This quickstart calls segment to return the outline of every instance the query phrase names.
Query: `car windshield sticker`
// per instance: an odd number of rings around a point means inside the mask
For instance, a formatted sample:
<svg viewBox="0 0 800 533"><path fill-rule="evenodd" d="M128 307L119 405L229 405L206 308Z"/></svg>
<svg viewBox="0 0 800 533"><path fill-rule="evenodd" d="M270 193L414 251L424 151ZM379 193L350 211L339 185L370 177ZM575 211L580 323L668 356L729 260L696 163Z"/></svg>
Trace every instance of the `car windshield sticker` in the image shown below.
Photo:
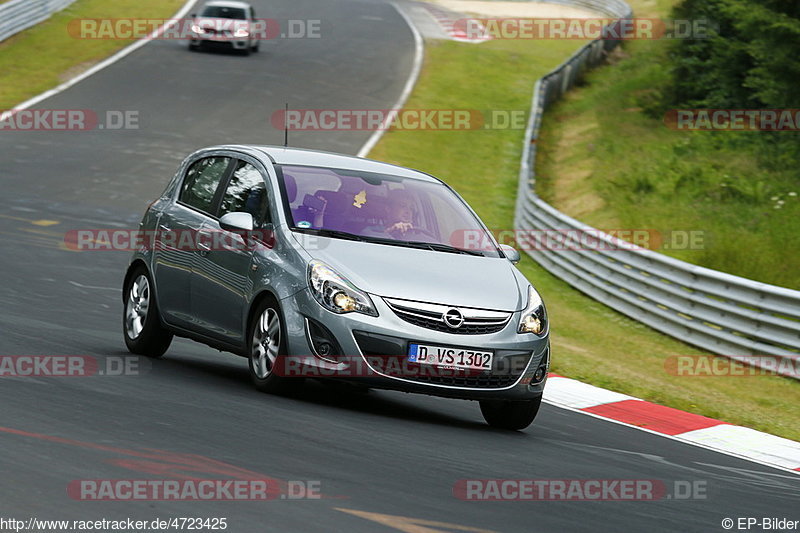
<svg viewBox="0 0 800 533"><path fill-rule="evenodd" d="M300 221L295 225L299 228L309 228L312 226L311 222L307 221Z"/></svg>
<svg viewBox="0 0 800 533"><path fill-rule="evenodd" d="M365 204L367 200L366 195L366 190L361 190L359 193L354 196L354 201L353 206L360 209L361 208L363 204Z"/></svg>

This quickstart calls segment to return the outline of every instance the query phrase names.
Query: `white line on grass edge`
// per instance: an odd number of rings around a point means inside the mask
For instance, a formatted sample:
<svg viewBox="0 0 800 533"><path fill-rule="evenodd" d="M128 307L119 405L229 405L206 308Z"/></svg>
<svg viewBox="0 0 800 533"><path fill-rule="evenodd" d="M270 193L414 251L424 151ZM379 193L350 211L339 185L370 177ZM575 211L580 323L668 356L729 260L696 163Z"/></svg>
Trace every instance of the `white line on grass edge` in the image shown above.
<svg viewBox="0 0 800 533"><path fill-rule="evenodd" d="M172 26L178 22L174 19L179 19L186 15L196 0L187 0L177 13L173 15L172 19L155 30L148 36L140 39L80 74L74 77L52 89L46 91L16 106L9 112L26 109L46 99L56 95L120 60L135 51L144 46L160 35L167 26Z"/></svg>
<svg viewBox="0 0 800 533"><path fill-rule="evenodd" d="M412 69L401 94L399 98L377 130L376 129L358 152L357 157L365 157L371 151L381 138L398 111L402 109L411 93L418 79L422 66L424 54L424 47L423 40L418 30L408 15L397 5L393 3L391 4L399 13L411 30L414 38L415 47L413 64Z"/></svg>

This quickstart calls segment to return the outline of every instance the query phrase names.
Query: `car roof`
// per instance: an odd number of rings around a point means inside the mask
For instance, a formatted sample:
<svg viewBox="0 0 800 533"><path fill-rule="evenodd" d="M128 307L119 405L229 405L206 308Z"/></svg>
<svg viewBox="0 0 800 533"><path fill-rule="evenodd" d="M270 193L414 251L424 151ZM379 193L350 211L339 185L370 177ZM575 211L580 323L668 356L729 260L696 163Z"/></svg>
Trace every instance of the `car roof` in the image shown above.
<svg viewBox="0 0 800 533"><path fill-rule="evenodd" d="M216 7L225 7L250 9L250 4L246 2L231 0L212 0L205 3L203 7L209 6Z"/></svg>
<svg viewBox="0 0 800 533"><path fill-rule="evenodd" d="M273 162L279 165L290 165L335 168L384 174L436 183L443 183L439 179L419 171L396 165L343 154L313 150L278 146L258 145L223 145L207 149L225 149L243 152L266 162Z"/></svg>

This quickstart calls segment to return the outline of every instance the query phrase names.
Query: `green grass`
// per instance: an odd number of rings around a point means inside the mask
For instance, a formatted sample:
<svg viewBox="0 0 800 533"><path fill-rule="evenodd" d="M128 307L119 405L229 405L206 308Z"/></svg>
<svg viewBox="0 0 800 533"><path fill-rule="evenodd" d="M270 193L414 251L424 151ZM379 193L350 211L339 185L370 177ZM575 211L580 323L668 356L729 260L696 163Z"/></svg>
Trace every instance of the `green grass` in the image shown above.
<svg viewBox="0 0 800 533"><path fill-rule="evenodd" d="M702 353L623 316L578 292L540 268L533 260L525 256L518 267L538 288L547 302L552 324L553 372L663 404L794 439L800 440L800 384L788 379L771 376L731 378L699 378L674 376L665 371L665 359L672 355L689 355ZM433 41L427 43L425 62L419 82L405 107L416 108L528 110L533 82L566 58L579 45L573 41L492 41L479 45ZM445 132L389 130L369 157L416 168L441 177L456 188L477 211L491 229L512 229L517 179L523 135L522 130Z"/></svg>
<svg viewBox="0 0 800 533"><path fill-rule="evenodd" d="M652 229L667 235L672 231L697 231L703 239L694 249L667 247L658 251L685 261L760 281L796 289L800 289L800 180L797 161L786 148L787 143L800 143L800 134L793 132L780 133L679 131L669 129L663 122L663 105L659 90L669 82L668 41L626 42L623 53L625 58L587 75L584 86L573 91L546 114L539 145L538 186L542 197L563 211L595 227Z"/></svg>
<svg viewBox="0 0 800 533"><path fill-rule="evenodd" d="M170 18L184 2L180 0L115 0L111 2L104 0L79 0L72 5L43 22L0 43L0 109L8 109L42 92L52 88L131 43L131 40L98 39L94 40L72 38L68 33L67 26L71 19L86 18Z"/></svg>

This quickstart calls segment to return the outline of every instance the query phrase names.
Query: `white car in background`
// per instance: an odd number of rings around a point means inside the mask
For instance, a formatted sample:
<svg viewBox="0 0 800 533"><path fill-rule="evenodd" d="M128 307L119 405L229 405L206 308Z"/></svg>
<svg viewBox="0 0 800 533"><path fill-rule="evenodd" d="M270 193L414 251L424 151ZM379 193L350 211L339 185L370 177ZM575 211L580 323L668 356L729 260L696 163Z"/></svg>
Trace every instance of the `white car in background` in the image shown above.
<svg viewBox="0 0 800 533"><path fill-rule="evenodd" d="M199 15L195 14L191 15L192 20L189 41L189 50L197 50L203 47L214 47L231 49L241 51L246 55L259 50L260 37L253 7L247 2L223 0L209 1L204 5Z"/></svg>

